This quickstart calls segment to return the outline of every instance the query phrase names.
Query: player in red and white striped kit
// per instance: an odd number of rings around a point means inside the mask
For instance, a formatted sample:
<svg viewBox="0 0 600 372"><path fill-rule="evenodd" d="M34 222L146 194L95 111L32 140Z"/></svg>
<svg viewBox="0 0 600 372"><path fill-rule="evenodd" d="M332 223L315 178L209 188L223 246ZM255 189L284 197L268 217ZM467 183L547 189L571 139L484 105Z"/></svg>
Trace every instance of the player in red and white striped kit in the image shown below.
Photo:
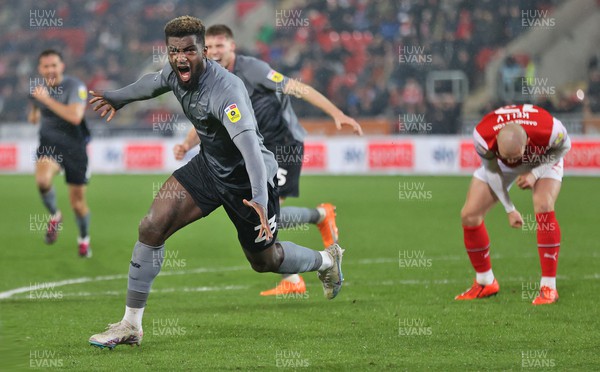
<svg viewBox="0 0 600 372"><path fill-rule="evenodd" d="M475 171L461 215L465 246L471 262L476 272L476 278L472 287L456 297L457 301L488 297L497 294L499 290L498 282L493 275L489 253L490 242L483 218L498 200L505 209L510 227L519 228L524 224L521 215L510 199L508 191L514 181L522 189L532 189L534 209L536 218L538 250L542 272L539 295L533 301L534 305L554 303L558 300L558 293L556 289L556 276L558 256L560 245L560 228L555 216L554 205L560 191L563 172L563 158L571 147L571 142L562 123L542 108L530 104L502 107L486 115L474 130L475 149L482 159L482 166Z"/></svg>

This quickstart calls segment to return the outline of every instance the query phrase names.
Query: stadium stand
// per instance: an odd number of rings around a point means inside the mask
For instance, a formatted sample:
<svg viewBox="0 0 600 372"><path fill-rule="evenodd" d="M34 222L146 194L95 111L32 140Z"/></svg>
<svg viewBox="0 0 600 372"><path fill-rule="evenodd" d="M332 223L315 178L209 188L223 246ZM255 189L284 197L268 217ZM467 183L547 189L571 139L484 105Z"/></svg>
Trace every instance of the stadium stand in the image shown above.
<svg viewBox="0 0 600 372"><path fill-rule="evenodd" d="M322 1L316 0L276 2L266 1L201 1L181 0L131 1L101 0L87 3L83 8L76 0L63 0L58 7L49 1L24 0L0 9L0 26L4 31L0 37L0 123L23 122L26 112L24 105L36 67L35 57L40 50L51 46L63 50L70 73L84 80L90 89L101 90L124 85L136 79L140 66L157 57L163 44L163 26L168 19L181 14L206 15L207 24L217 16L221 7L234 5L240 26L246 24L257 4L269 5L270 16L251 20L261 23L255 31L253 44L241 45L243 51L260 57L285 74L314 86L351 116L389 122L387 133L419 133L403 130L402 119L410 115L426 115L434 130L428 133L448 134L464 132L464 122L488 109L510 101L513 97L502 96L500 88L485 105L473 108L466 105L468 95L490 86L485 74L491 62L500 59L499 86L529 71L535 74L536 57L522 53L503 57L504 48L530 31L523 25L524 11L548 15L567 2L555 0L500 1L492 0L418 0L410 1L340 0ZM152 112L168 113L171 108L166 102L164 107L139 106L118 118L116 127L148 128ZM535 98L540 105L563 112L582 112L582 101L558 92L551 102L544 97ZM297 99L294 104L300 117L322 118L324 113ZM35 22L44 17L61 23L59 27L43 26L42 38ZM15 26L14 17L23 20ZM283 21L296 21L289 27ZM438 78L432 80L432 72L438 73ZM375 124L376 132L380 133L380 124Z"/></svg>

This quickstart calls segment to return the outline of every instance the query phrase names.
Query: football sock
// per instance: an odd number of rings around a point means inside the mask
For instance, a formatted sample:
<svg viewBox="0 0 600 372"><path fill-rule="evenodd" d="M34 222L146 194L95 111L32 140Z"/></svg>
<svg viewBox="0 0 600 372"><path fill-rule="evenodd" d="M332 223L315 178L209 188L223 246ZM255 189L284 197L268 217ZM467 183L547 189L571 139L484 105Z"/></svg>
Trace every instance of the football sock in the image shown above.
<svg viewBox="0 0 600 372"><path fill-rule="evenodd" d="M279 227L283 229L290 228L303 224L309 223L312 224L316 224L320 217L318 210L314 208L292 207L284 207L280 209L279 223Z"/></svg>
<svg viewBox="0 0 600 372"><path fill-rule="evenodd" d="M493 283L494 279L494 275L492 270L491 269L487 271L482 273L477 272L476 275L476 282L482 285L489 285Z"/></svg>
<svg viewBox="0 0 600 372"><path fill-rule="evenodd" d="M282 274L282 280L284 280L294 284L296 284L300 282L300 276L297 274Z"/></svg>
<svg viewBox="0 0 600 372"><path fill-rule="evenodd" d="M554 210L553 212L537 213L536 215L538 252L541 266L542 276L541 286L546 285L543 283L549 283L550 288L556 288L555 277L556 277L561 235L559 225L556 219Z"/></svg>
<svg viewBox="0 0 600 372"><path fill-rule="evenodd" d="M326 211L325 209L321 207L317 207L316 210L318 211L319 215L319 217L317 221L315 222L318 224L322 222L323 222L326 217Z"/></svg>
<svg viewBox="0 0 600 372"><path fill-rule="evenodd" d="M476 273L480 273L481 280L485 280L486 283L482 283L477 280L479 284L486 285L492 282L488 283L490 276L487 272L491 272L491 263L489 253L490 241L484 222L478 226L463 226L464 238L464 242L469 258ZM491 274L491 280L493 281L493 274Z"/></svg>
<svg viewBox="0 0 600 372"><path fill-rule="evenodd" d="M542 276L540 283L540 288L546 286L552 289L556 289L556 277L546 277Z"/></svg>
<svg viewBox="0 0 600 372"><path fill-rule="evenodd" d="M331 256L328 252L324 251L321 251L319 252L322 258L322 263L318 270L318 271L322 271L331 268L333 265L333 261Z"/></svg>
<svg viewBox="0 0 600 372"><path fill-rule="evenodd" d="M300 246L292 242L286 241L274 243L281 245L284 255L284 259L277 272L284 274L292 274L311 271L315 271L322 265L322 257L319 252L305 247Z"/></svg>
<svg viewBox="0 0 600 372"><path fill-rule="evenodd" d="M123 319L124 320L125 320L135 327L139 329L143 328L142 327L142 321L144 310L144 308L131 308L127 306L126 307L125 313Z"/></svg>
<svg viewBox="0 0 600 372"><path fill-rule="evenodd" d="M49 190L45 191L45 192L40 190L40 192L42 199L43 203L47 209L52 215L56 214L57 211L56 196L55 190L52 186Z"/></svg>
<svg viewBox="0 0 600 372"><path fill-rule="evenodd" d="M79 229L81 239L82 238L84 238L88 236L88 229L90 218L90 214L89 212L84 216L78 216L76 213L76 219L77 225Z"/></svg>
<svg viewBox="0 0 600 372"><path fill-rule="evenodd" d="M154 279L160 271L164 257L164 244L158 247L149 246L138 241L135 244L129 268L128 286L126 304L128 307L137 309L145 307L152 283Z"/></svg>

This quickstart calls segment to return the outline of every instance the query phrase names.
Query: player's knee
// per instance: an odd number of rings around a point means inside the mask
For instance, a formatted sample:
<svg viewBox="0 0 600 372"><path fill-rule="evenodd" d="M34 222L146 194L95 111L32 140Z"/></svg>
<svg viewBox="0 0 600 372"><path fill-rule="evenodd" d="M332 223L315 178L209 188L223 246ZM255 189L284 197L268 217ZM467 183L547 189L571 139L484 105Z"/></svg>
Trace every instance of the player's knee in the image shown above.
<svg viewBox="0 0 600 372"><path fill-rule="evenodd" d="M138 229L139 236L139 240L147 244L154 245L159 245L164 243L164 239L165 233L164 229L153 219L147 215L140 221Z"/></svg>
<svg viewBox="0 0 600 372"><path fill-rule="evenodd" d="M45 193L50 190L52 186L51 179L45 176L37 175L36 174L35 181L36 179L36 184L38 188L41 193Z"/></svg>
<svg viewBox="0 0 600 372"><path fill-rule="evenodd" d="M553 198L549 195L545 194L540 194L542 195L534 195L533 198L534 209L535 213L543 213L550 212L554 210L554 202Z"/></svg>
<svg viewBox="0 0 600 372"><path fill-rule="evenodd" d="M480 225L483 221L483 216L471 210L464 208L461 211L461 222L463 226L476 226Z"/></svg>
<svg viewBox="0 0 600 372"><path fill-rule="evenodd" d="M275 256L272 252L266 250L262 252L255 254L247 255L248 260L250 263L253 270L260 273L271 272L277 272L278 269L281 263Z"/></svg>
<svg viewBox="0 0 600 372"><path fill-rule="evenodd" d="M84 201L79 199L75 199L74 201L72 198L71 203L71 205L73 209L77 214L82 215L86 208L86 205Z"/></svg>

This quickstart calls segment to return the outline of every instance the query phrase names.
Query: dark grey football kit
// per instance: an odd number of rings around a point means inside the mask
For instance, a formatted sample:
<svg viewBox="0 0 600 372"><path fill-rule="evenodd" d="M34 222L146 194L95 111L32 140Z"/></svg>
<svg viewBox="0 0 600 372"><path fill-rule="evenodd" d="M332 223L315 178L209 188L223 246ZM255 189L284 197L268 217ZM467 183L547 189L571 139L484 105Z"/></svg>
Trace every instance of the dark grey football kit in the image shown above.
<svg viewBox="0 0 600 372"><path fill-rule="evenodd" d="M57 162L65 172L65 176L67 184L80 185L88 184L88 159L86 147L90 140L90 134L84 118L79 125L74 125L66 121L40 102L31 97L31 103L41 111L41 124L39 132L39 145L36 151L36 158L48 157ZM79 80L66 74L60 83L53 87L49 87L45 85L51 98L65 105L76 103L86 104L87 91L85 85Z"/></svg>
<svg viewBox="0 0 600 372"><path fill-rule="evenodd" d="M292 106L290 96L283 93L283 89L289 80L289 78L275 71L265 62L252 57L241 55L236 55L233 73L243 81L249 94L260 132L263 136L265 147L273 153L278 164L279 169L277 174L279 183L279 194L283 197L299 197L299 181L304 150L305 129L301 126Z"/></svg>

